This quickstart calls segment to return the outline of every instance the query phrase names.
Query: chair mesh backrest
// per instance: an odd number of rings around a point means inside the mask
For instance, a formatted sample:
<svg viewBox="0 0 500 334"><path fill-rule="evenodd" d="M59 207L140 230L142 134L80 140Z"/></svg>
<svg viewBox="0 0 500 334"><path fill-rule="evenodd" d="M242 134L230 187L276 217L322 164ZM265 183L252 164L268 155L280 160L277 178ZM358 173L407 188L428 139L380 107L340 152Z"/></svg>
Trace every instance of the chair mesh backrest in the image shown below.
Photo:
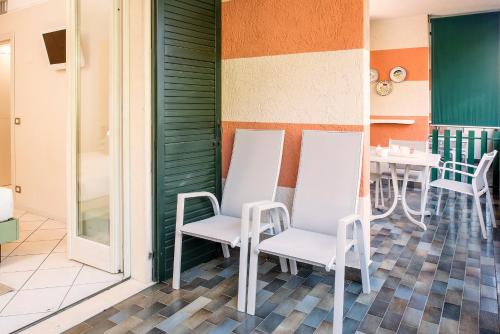
<svg viewBox="0 0 500 334"><path fill-rule="evenodd" d="M295 194L293 203L292 220L293 227L315 232L332 235L336 235L337 221L348 215L356 213L360 182L363 133L312 131L304 131L303 135L299 170Z"/></svg>
<svg viewBox="0 0 500 334"><path fill-rule="evenodd" d="M390 139L390 141L389 145L396 145L409 147L411 149L417 150L423 152L427 152L428 150L428 142L426 141L421 141L401 140L396 140Z"/></svg>
<svg viewBox="0 0 500 334"><path fill-rule="evenodd" d="M487 186L487 173L497 153L496 149L494 151L487 153L484 154L476 169L474 174L476 178L475 179L478 190L480 190Z"/></svg>
<svg viewBox="0 0 500 334"><path fill-rule="evenodd" d="M280 130L240 130L236 130L231 161L224 189L221 205L221 214L234 217L240 217L243 203L265 200L273 201L275 196L281 162L282 152L284 137L284 131Z"/></svg>

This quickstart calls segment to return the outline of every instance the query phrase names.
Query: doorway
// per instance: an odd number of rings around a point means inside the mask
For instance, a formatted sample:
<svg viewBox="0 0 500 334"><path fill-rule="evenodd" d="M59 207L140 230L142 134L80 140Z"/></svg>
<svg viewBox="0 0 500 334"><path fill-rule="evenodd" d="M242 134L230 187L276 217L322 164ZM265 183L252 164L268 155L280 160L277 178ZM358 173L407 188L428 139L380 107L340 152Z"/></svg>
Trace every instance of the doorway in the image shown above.
<svg viewBox="0 0 500 334"><path fill-rule="evenodd" d="M14 73L12 70L12 49L10 40L0 41L0 187L11 187L13 179L13 172L12 168L13 164L12 154L13 140L12 118L13 111L11 107L12 101L12 77Z"/></svg>

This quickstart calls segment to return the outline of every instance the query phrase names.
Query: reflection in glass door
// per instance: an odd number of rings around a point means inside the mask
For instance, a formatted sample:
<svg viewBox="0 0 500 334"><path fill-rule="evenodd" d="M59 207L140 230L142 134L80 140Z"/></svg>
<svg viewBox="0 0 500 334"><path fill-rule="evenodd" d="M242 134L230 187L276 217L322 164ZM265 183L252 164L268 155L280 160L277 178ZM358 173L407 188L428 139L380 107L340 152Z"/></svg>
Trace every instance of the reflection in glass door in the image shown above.
<svg viewBox="0 0 500 334"><path fill-rule="evenodd" d="M121 36L122 23L119 0L71 0L72 7L71 27L69 31L70 62L70 71L73 85L72 142L71 156L72 160L71 197L71 233L68 244L70 257L90 265L112 272L120 271L121 219L121 78L122 69Z"/></svg>
<svg viewBox="0 0 500 334"><path fill-rule="evenodd" d="M80 45L82 54L79 75L79 107L77 115L77 152L78 214L78 236L109 246L110 238L110 187L112 170L110 164L110 108L112 104L111 84L112 74L111 60L112 52L113 23L112 19L113 9L113 1L91 0L79 0L78 4Z"/></svg>

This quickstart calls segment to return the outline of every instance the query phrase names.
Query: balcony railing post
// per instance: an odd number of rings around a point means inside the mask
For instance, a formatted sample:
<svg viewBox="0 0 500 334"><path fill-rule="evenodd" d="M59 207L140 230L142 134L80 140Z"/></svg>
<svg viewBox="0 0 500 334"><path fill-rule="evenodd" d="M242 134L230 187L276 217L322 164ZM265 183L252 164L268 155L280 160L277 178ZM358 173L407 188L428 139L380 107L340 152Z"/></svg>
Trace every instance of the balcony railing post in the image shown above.
<svg viewBox="0 0 500 334"><path fill-rule="evenodd" d="M456 139L455 143L455 161L458 162L462 162L462 130L456 130L456 136L455 134ZM463 175L459 173L455 173L455 180L457 181L461 181ZM457 164L456 166L456 170L462 170L461 166Z"/></svg>
<svg viewBox="0 0 500 334"><path fill-rule="evenodd" d="M475 132L471 129L468 133L468 146L467 163L471 165L474 165L475 160L474 149ZM472 168L468 168L468 173L474 174L474 169ZM468 176L468 183L472 183L472 178Z"/></svg>
<svg viewBox="0 0 500 334"><path fill-rule="evenodd" d="M451 133L449 129L448 129L444 131L444 161L446 162L451 160L450 156L451 152ZM445 178L448 179L449 179L449 171L445 172Z"/></svg>
<svg viewBox="0 0 500 334"><path fill-rule="evenodd" d="M439 153L438 149L439 141L439 132L437 128L436 128L432 130L432 152L433 154L437 154ZM438 170L434 168L432 171L432 180L436 180L438 176Z"/></svg>
<svg viewBox="0 0 500 334"><path fill-rule="evenodd" d="M487 154L488 140L488 132L485 130L484 129L481 133L481 158L486 152Z"/></svg>

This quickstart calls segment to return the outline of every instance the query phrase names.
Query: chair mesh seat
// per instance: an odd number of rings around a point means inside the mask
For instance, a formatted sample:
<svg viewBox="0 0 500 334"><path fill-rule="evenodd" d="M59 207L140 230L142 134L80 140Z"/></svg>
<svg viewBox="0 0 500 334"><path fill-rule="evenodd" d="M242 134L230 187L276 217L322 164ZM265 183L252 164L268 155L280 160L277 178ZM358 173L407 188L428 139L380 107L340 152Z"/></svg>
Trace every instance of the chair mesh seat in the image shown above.
<svg viewBox="0 0 500 334"><path fill-rule="evenodd" d="M290 228L271 238L262 241L259 246L259 251L278 256L282 255L285 257L292 255L297 260L313 264L325 266L329 264L336 256L336 250L337 238L333 236L294 228ZM353 244L353 240L348 240L346 249L350 248Z"/></svg>
<svg viewBox="0 0 500 334"><path fill-rule="evenodd" d="M221 215L217 215L212 217L188 224L182 226L181 230L184 234L203 238L235 246L240 243L241 235L241 219L239 218ZM261 224L261 231L271 228L269 224Z"/></svg>

